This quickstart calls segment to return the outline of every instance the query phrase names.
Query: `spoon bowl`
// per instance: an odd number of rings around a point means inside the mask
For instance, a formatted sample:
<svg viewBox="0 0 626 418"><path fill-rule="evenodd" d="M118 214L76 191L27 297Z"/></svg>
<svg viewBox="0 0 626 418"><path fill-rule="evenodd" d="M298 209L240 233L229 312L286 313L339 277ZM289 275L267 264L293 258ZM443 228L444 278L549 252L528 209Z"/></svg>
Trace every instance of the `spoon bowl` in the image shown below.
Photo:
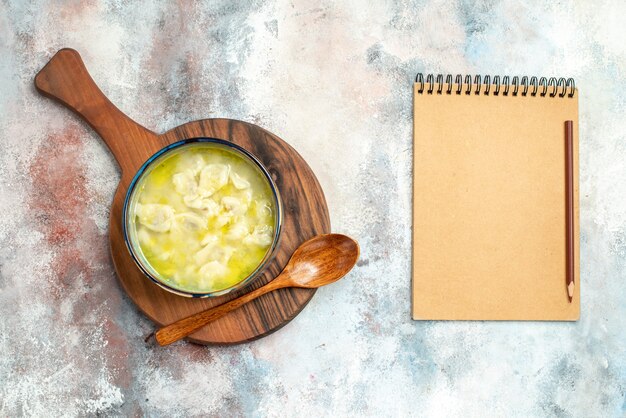
<svg viewBox="0 0 626 418"><path fill-rule="evenodd" d="M335 282L347 274L357 262L360 253L358 243L354 240L344 235L338 234L323 234L315 237L302 244L294 253L282 273L273 281L282 280L289 283L289 287L317 288Z"/></svg>

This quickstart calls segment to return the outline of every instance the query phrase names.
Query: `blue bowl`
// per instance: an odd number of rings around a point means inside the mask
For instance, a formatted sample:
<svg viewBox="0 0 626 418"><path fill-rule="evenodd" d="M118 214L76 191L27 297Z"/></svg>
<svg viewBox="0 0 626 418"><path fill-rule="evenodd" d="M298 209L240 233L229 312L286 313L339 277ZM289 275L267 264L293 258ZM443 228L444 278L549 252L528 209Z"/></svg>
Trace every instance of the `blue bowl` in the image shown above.
<svg viewBox="0 0 626 418"><path fill-rule="evenodd" d="M283 210L279 192L269 172L255 156L243 148L233 143L219 139L202 137L183 140L169 145L163 148L150 157L139 169L130 183L124 202L122 224L124 239L127 247L133 259L139 268L149 279L162 288L168 291L181 296L198 298L220 296L243 287L261 275L275 255L278 248L283 218ZM269 183L273 194L276 211L274 215L275 219L274 238L264 257L254 270L240 282L228 288L217 291L202 293L193 292L166 282L144 257L136 237L132 238L128 231L133 227L134 217L129 214L133 212L134 203L133 199L135 188L144 174L148 173L161 161L169 155L183 147L192 146L199 143L212 143L219 147L223 147L238 154L257 167Z"/></svg>

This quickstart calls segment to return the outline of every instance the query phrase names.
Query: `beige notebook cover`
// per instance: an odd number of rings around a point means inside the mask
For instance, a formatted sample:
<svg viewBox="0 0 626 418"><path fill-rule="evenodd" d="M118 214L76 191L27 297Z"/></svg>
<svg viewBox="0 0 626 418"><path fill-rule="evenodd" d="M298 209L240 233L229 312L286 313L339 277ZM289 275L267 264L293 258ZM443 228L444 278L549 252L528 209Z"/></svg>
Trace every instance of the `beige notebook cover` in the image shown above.
<svg viewBox="0 0 626 418"><path fill-rule="evenodd" d="M413 262L412 317L418 320L577 320L580 312L578 169L578 93L571 80L535 80L495 85L488 81L459 84L419 76L414 88ZM575 292L571 304L568 299L566 284L566 164L564 123L573 119L574 135Z"/></svg>

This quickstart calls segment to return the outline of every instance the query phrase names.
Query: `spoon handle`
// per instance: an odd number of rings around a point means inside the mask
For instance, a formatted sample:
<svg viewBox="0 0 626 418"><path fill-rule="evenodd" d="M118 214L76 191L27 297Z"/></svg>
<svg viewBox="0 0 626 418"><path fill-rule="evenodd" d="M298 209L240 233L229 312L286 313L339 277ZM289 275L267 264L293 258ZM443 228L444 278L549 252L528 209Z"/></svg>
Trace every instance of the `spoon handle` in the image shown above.
<svg viewBox="0 0 626 418"><path fill-rule="evenodd" d="M160 346L168 345L181 339L191 334L211 322L219 318L249 302L263 295L272 291L287 286L280 282L277 277L272 281L264 286L233 300L223 304L195 314L177 321L171 324L161 328L155 333L156 340Z"/></svg>

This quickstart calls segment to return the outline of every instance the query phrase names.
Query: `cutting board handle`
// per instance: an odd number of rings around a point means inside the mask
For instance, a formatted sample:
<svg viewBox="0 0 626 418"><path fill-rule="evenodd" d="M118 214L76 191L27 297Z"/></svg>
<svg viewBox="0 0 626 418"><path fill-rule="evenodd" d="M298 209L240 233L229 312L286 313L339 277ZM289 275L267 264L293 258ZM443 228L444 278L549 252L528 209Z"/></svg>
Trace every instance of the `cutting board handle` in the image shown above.
<svg viewBox="0 0 626 418"><path fill-rule="evenodd" d="M58 51L35 77L35 86L41 94L59 101L84 119L99 135L105 142L117 160L123 173L133 174L146 159L141 147L138 147L137 140L142 141L157 141L157 135L153 132L135 122L113 105L97 86L89 74L78 52L69 48L65 48Z"/></svg>

